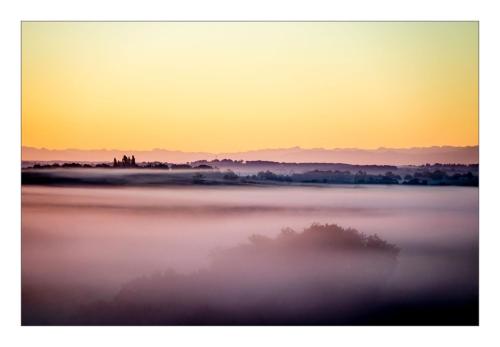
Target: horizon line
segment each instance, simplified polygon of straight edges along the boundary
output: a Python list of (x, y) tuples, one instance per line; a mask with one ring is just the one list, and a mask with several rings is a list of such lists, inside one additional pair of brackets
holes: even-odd
[(296, 149), (305, 150), (324, 150), (328, 151), (341, 150), (355, 150), (366, 151), (389, 150), (405, 150), (420, 149), (443, 148), (462, 148), (479, 147), (478, 143), (473, 145), (439, 145), (423, 146), (401, 147), (383, 147), (385, 146), (371, 148), (351, 147), (334, 147), (330, 148), (318, 147), (312, 147), (308, 148), (299, 146), (268, 148), (253, 149), (236, 151), (219, 152), (215, 152), (194, 150), (190, 151), (186, 150), (161, 148), (141, 149), (135, 149), (97, 148), (91, 149), (87, 148), (83, 149), (79, 148), (56, 148), (38, 147), (26, 145), (22, 145), (21, 149), (27, 148), (28, 149), (56, 151), (117, 151), (130, 152), (134, 151), (139, 152), (165, 151), (187, 153), (198, 153), (218, 155), (223, 154), (235, 154), (248, 152), (286, 150)]

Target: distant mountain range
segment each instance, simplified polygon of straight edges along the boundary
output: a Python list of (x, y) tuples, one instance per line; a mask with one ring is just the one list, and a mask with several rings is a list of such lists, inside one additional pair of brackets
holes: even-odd
[(227, 159), (251, 161), (256, 160), (286, 162), (323, 163), (341, 163), (365, 165), (373, 164), (382, 165), (420, 165), (428, 163), (449, 163), (472, 164), (479, 163), (479, 146), (467, 146), (463, 147), (443, 146), (404, 148), (353, 149), (348, 148), (330, 149), (317, 148), (309, 149), (297, 147), (278, 149), (265, 149), (241, 152), (227, 153), (187, 152), (162, 149), (156, 149), (143, 151), (131, 150), (109, 150), (105, 149), (93, 150), (80, 150), (76, 149), (54, 150), (42, 148), (26, 147), (22, 146), (22, 161), (44, 161), (111, 162), (115, 156), (118, 160), (125, 154), (135, 156), (138, 162), (149, 161), (157, 161), (175, 163), (182, 163), (200, 160)]

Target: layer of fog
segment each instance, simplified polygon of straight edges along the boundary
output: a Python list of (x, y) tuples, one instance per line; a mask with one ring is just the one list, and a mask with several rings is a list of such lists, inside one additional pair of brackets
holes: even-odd
[[(194, 187), (153, 189), (143, 188), (65, 188), (23, 187), (23, 290), (29, 294), (23, 305), (23, 310), (45, 301), (30, 323), (64, 322), (64, 315), (71, 316), (79, 305), (88, 305), (98, 299), (112, 300), (123, 285), (139, 277), (171, 269), (181, 276), (195, 273), (210, 266), (210, 256), (215, 250), (230, 248), (245, 242), (250, 235), (259, 234), (275, 237), (284, 226), (300, 230), (314, 223), (335, 223), (345, 227), (353, 227), (367, 234), (376, 234), (401, 248), (396, 267), (378, 286), (381, 293), (377, 300), (381, 302), (421, 297), (474, 298), (477, 294), (478, 213), (478, 190), (474, 188), (442, 187), (359, 186), (355, 187), (208, 188)], [(258, 282), (266, 289), (268, 279)], [(54, 311), (46, 312), (46, 306), (54, 307)], [(249, 292), (237, 287), (240, 294)], [(259, 273), (259, 267), (255, 264), (254, 270)]]

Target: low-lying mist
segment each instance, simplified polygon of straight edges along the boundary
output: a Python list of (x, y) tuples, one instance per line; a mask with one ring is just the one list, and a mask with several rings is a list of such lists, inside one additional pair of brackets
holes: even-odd
[(301, 232), (285, 228), (275, 239), (260, 235), (253, 235), (246, 244), (213, 252), (211, 265), (207, 268), (188, 274), (180, 274), (172, 270), (139, 278), (127, 283), (111, 300), (91, 303), (82, 306), (67, 318), (66, 324), (118, 325), (129, 324), (165, 325), (220, 324), (326, 324), (351, 322), (377, 302), (381, 290), (397, 264), (398, 248), (374, 235), (367, 236), (353, 229), (344, 229), (336, 225), (313, 225)]
[(24, 325), (124, 324), (128, 325), (197, 324), (477, 324), (478, 276), (478, 229), (477, 188), (441, 187), (377, 187), (203, 188), (72, 188), (23, 186), (22, 265), (22, 320)]

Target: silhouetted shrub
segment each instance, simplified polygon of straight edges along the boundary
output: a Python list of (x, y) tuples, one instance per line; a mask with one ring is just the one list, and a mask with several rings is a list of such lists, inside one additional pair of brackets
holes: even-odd
[(84, 306), (74, 318), (73, 324), (193, 325), (192, 324), (320, 324), (346, 323), (355, 318), (356, 314), (370, 305), (375, 305), (378, 292), (394, 268), (399, 249), (374, 235), (368, 236), (350, 228), (345, 229), (333, 224), (314, 224), (300, 232), (287, 228), (274, 238), (256, 234), (249, 238), (249, 242), (229, 249), (215, 251), (209, 268), (190, 274), (180, 274), (171, 270), (139, 278), (124, 285), (112, 301), (108, 302), (103, 301)]
[(376, 234), (368, 236), (354, 229), (350, 228), (345, 229), (335, 224), (319, 224), (315, 223), (299, 233), (290, 228), (283, 229), (279, 235), (274, 239), (260, 235), (252, 235), (249, 239), (251, 244), (241, 246), (231, 250), (232, 252), (239, 251), (243, 248), (249, 248), (258, 249), (264, 247), (273, 251), (283, 250), (290, 251), (303, 250), (317, 252), (356, 251), (363, 252), (374, 251), (388, 256), (395, 257), (399, 254), (399, 248), (383, 240)]

